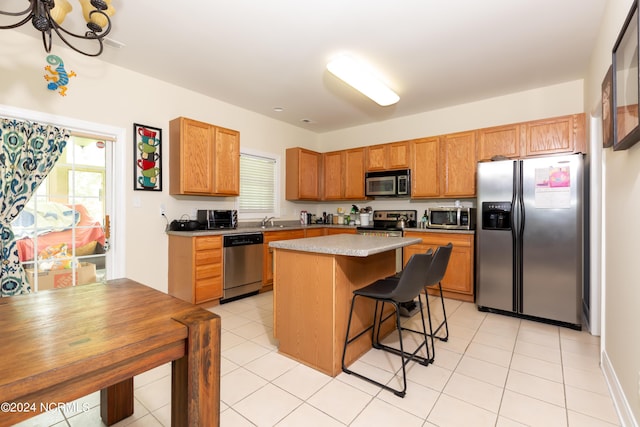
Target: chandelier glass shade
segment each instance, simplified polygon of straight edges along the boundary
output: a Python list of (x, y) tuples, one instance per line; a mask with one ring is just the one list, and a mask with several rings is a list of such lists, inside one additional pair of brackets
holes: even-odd
[[(19, 27), (30, 21), (35, 29), (41, 32), (44, 48), (47, 53), (51, 52), (52, 42), (52, 32), (55, 32), (66, 45), (75, 51), (88, 56), (99, 56), (103, 50), (103, 40), (110, 32), (112, 27), (110, 17), (115, 12), (110, 0), (78, 0), (82, 8), (83, 16), (87, 24), (87, 31), (83, 34), (77, 34), (69, 31), (61, 26), (67, 14), (72, 11), (72, 7), (68, 0), (28, 0), (29, 6), (25, 9), (17, 12), (0, 10), (0, 15), (12, 17), (17, 17), (18, 21), (7, 25), (0, 24), (0, 29), (11, 29)], [(96, 48), (91, 51), (86, 51), (72, 44), (73, 39), (80, 40), (95, 41)]]

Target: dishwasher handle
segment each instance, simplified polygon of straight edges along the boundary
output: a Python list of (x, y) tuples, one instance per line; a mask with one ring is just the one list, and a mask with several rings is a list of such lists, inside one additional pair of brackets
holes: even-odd
[(227, 235), (223, 237), (223, 247), (229, 247), (250, 245), (261, 244), (263, 243), (263, 233), (251, 233), (249, 234), (245, 234)]

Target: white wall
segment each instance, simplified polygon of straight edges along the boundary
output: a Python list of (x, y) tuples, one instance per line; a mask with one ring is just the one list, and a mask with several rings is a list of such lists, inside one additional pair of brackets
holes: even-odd
[[(635, 219), (635, 214), (640, 211), (640, 143), (628, 150), (615, 152), (611, 148), (593, 153), (593, 162), (601, 161), (603, 166), (603, 198), (602, 215), (603, 253), (604, 327), (602, 344), (603, 366), (622, 414), (624, 425), (637, 425), (640, 418), (640, 393), (638, 389), (640, 377), (640, 334), (638, 316), (640, 309), (640, 288), (638, 281), (640, 266), (638, 259), (640, 252), (640, 227)], [(601, 83), (611, 63), (612, 48), (633, 1), (629, 0), (609, 0), (604, 14), (596, 47), (593, 52), (585, 84), (585, 109), (592, 110), (599, 102), (601, 95)], [(623, 217), (634, 218), (627, 222)]]
[(321, 134), (319, 140), (320, 151), (327, 151), (432, 136), (482, 128), (583, 112), (584, 108), (582, 79), (560, 84), (488, 99), (480, 101), (432, 111), (392, 120)]
[[(298, 145), (315, 148), (317, 136), (312, 133), (163, 82), (104, 63), (98, 59), (85, 57), (69, 50), (55, 47), (53, 52), (63, 59), (68, 69), (76, 72), (78, 76), (72, 78), (65, 97), (47, 89), (43, 78), (46, 54), (40, 39), (26, 36), (14, 31), (2, 30), (0, 46), (0, 77), (0, 104), (125, 129), (126, 140), (116, 142), (125, 145), (125, 186), (115, 203), (124, 205), (125, 217), (116, 219), (125, 222), (126, 241), (118, 243), (126, 252), (125, 276), (163, 291), (167, 291), (167, 264), (168, 240), (165, 231), (165, 222), (159, 214), (160, 204), (165, 205), (168, 218), (175, 219), (195, 208), (232, 208), (234, 198), (172, 197), (168, 192), (169, 121), (180, 115), (241, 131), (241, 146), (281, 155), (284, 169), (285, 148)], [(133, 191), (133, 165), (132, 130), (134, 122), (161, 128), (163, 132), (163, 161), (164, 175), (162, 192)], [(283, 216), (292, 216), (296, 206), (283, 200), (282, 205)]]

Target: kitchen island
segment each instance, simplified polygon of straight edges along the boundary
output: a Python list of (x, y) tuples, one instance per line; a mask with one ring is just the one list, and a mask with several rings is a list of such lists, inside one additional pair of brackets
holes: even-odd
[[(396, 262), (395, 249), (422, 242), (420, 238), (386, 237), (343, 234), (327, 236), (270, 242), (269, 246), (274, 249), (274, 333), (279, 342), (279, 352), (331, 376), (337, 376), (341, 371), (341, 361), (350, 307), (353, 291), (396, 272)], [(373, 318), (374, 302), (359, 298), (354, 312), (352, 330), (354, 335), (368, 326)], [(347, 366), (371, 348), (371, 334), (365, 334), (350, 345), (346, 360)], [(388, 322), (382, 333), (388, 333), (394, 329), (393, 322)]]

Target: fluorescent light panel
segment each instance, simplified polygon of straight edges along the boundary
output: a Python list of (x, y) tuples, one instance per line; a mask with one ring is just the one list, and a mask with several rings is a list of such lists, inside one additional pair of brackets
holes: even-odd
[(327, 70), (381, 106), (388, 106), (399, 102), (399, 96), (375, 77), (371, 71), (348, 55), (340, 55), (327, 64)]

